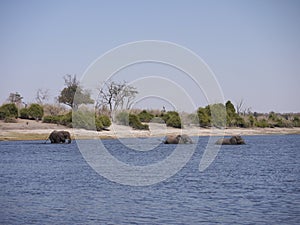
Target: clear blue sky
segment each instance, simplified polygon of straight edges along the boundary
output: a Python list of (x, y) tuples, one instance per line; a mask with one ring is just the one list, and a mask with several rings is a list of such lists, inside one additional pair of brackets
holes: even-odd
[(271, 0), (203, 1), (85, 1), (31, 1), (1, 0), (0, 5), (0, 74), (1, 78), (0, 89), (0, 103), (4, 102), (10, 92), (18, 92), (22, 94), (26, 102), (33, 102), (35, 94), (38, 88), (50, 89), (51, 99), (57, 96), (63, 87), (63, 81), (62, 77), (66, 74), (77, 74), (79, 78), (91, 62), (110, 49), (124, 43), (147, 39), (163, 40), (177, 43), (190, 49), (200, 56), (210, 67), (214, 72), (220, 84), (226, 98), (234, 102), (244, 98), (246, 107), (252, 107), (252, 111), (268, 112), (272, 110), (279, 112), (300, 112), (300, 1)]

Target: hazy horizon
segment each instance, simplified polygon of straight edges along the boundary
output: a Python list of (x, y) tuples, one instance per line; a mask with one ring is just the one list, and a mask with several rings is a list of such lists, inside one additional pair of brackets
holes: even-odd
[[(272, 0), (264, 1), (158, 1), (145, 2), (135, 1), (124, 2), (120, 1), (38, 1), (34, 0), (24, 1), (4, 1), (0, 1), (0, 26), (1, 30), (0, 43), (0, 73), (1, 77), (0, 94), (0, 104), (4, 103), (10, 93), (18, 92), (23, 96), (25, 102), (34, 102), (36, 93), (39, 88), (49, 89), (50, 103), (57, 96), (64, 86), (63, 76), (67, 74), (76, 74), (79, 79), (93, 61), (111, 49), (129, 42), (144, 40), (160, 40), (172, 42), (188, 48), (202, 58), (214, 73), (223, 92), (225, 101), (230, 100), (235, 103), (243, 99), (246, 108), (250, 107), (253, 112), (268, 112), (272, 111), (284, 113), (295, 112), (300, 112), (299, 90), (300, 78), (300, 13), (300, 2)], [(138, 79), (139, 73), (145, 75), (145, 67), (138, 68), (120, 73), (120, 80), (131, 80)], [(149, 75), (158, 75), (163, 72), (170, 79), (176, 74), (171, 71), (156, 67), (147, 71)], [(199, 96), (196, 106), (206, 106), (207, 102), (203, 96)], [(182, 79), (182, 87), (186, 89), (193, 89), (189, 82)], [(162, 107), (161, 103), (157, 103), (158, 110)]]

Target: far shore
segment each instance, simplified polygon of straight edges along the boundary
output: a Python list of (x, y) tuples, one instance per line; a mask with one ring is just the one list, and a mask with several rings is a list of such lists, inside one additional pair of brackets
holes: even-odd
[(81, 129), (74, 129), (54, 124), (50, 124), (29, 120), (24, 120), (18, 119), (16, 123), (8, 123), (0, 122), (0, 141), (30, 140), (46, 140), (51, 132), (54, 130), (66, 130), (70, 132), (73, 139), (107, 139), (130, 138), (162, 137), (172, 134), (186, 134), (190, 136), (226, 136), (239, 135), (243, 136), (250, 135), (275, 135), (296, 134), (300, 134), (300, 128), (238, 128), (218, 129), (200, 128), (196, 126), (185, 126), (184, 129), (179, 129), (167, 127), (165, 124), (150, 123), (149, 126), (150, 130), (148, 131), (133, 130), (131, 127), (119, 125), (113, 123), (109, 129), (109, 131), (100, 131), (100, 132)]

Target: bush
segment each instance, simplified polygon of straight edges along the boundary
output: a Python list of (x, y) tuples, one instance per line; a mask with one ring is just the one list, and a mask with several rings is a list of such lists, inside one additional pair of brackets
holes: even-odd
[(98, 118), (100, 119), (105, 129), (106, 128), (108, 127), (111, 126), (111, 122), (110, 118), (106, 115), (100, 115)]
[(0, 107), (0, 119), (2, 119), (2, 120), (9, 117), (10, 118), (18, 118), (18, 109), (15, 104), (11, 103), (7, 104), (5, 104)]
[(174, 111), (168, 111), (167, 113), (163, 113), (161, 116), (161, 119), (165, 121), (166, 125), (171, 127), (178, 128), (182, 128), (181, 120), (179, 115), (178, 112)]
[(208, 107), (210, 109), (206, 109), (210, 112), (209, 113), (211, 124), (212, 126), (219, 127), (225, 127), (226, 125), (226, 119), (227, 113), (226, 115), (226, 110), (225, 106), (221, 103), (216, 103), (218, 104), (213, 104), (206, 107), (206, 108)]
[(244, 118), (243, 118), (239, 116), (237, 116), (236, 119), (236, 125), (239, 127), (243, 128), (247, 128), (251, 125), (245, 121)]
[(72, 124), (74, 128), (80, 128), (90, 130), (95, 130), (96, 128), (95, 119), (95, 115), (93, 112), (85, 111), (76, 111), (78, 112), (73, 112), (73, 117)]
[(178, 112), (173, 111), (169, 111), (166, 113), (162, 113), (161, 117), (165, 122), (166, 124), (168, 120), (173, 116), (179, 116)]
[(153, 119), (154, 115), (150, 113), (145, 110), (144, 110), (138, 114), (138, 116), (141, 122), (146, 122), (148, 123)]
[(59, 116), (59, 124), (70, 127), (72, 127), (72, 112), (70, 112), (64, 115)]
[(99, 118), (101, 117), (97, 117), (95, 120), (95, 126), (97, 131), (99, 131), (103, 130), (104, 126), (101, 119)]
[(191, 113), (193, 114), (188, 114), (187, 117), (188, 122), (191, 124), (198, 124), (199, 126), (199, 119), (197, 114), (195, 113)]
[(249, 117), (249, 122), (251, 127), (255, 126), (254, 125), (255, 119), (251, 114)]
[(166, 125), (171, 127), (178, 128), (182, 128), (181, 120), (178, 114), (176, 115), (174, 115), (170, 116), (168, 120), (166, 121)]
[(149, 130), (149, 126), (145, 124), (142, 124), (137, 115), (131, 114), (129, 114), (129, 126), (130, 126), (135, 129), (142, 130)]
[(43, 107), (41, 105), (37, 104), (31, 104), (28, 109), (28, 114), (30, 118), (37, 120), (41, 120), (43, 116), (44, 112)]
[(4, 120), (5, 118), (9, 117), (9, 113), (10, 114), (8, 110), (5, 108), (0, 107), (0, 120)]
[(202, 127), (206, 127), (210, 126), (210, 119), (209, 112), (207, 108), (201, 108), (201, 107), (197, 110), (198, 120), (201, 128)]
[(116, 121), (118, 124), (128, 126), (129, 124), (129, 113), (125, 111), (122, 111), (117, 114), (115, 120), (116, 118)]
[(60, 124), (60, 120), (62, 116), (56, 115), (50, 115), (48, 116), (44, 116), (43, 118), (43, 122), (46, 123)]
[(294, 116), (293, 121), (293, 126), (298, 127), (300, 127), (300, 120), (298, 116)]
[(111, 124), (111, 122), (108, 116), (104, 115), (99, 115), (101, 116), (97, 116), (95, 120), (96, 130), (99, 131), (100, 131), (110, 126)]
[(29, 119), (29, 113), (28, 108), (22, 108), (20, 111), (20, 118), (23, 119)]
[(269, 127), (269, 125), (266, 119), (264, 119), (257, 121), (256, 124), (257, 127), (264, 128)]

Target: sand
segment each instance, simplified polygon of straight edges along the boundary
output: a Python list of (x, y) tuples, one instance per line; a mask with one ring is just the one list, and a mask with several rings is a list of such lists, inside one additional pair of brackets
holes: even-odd
[(18, 119), (16, 123), (5, 123), (0, 120), (0, 141), (11, 140), (46, 140), (50, 133), (54, 130), (67, 130), (72, 134), (72, 138), (79, 139), (96, 139), (100, 138), (104, 139), (117, 138), (126, 138), (149, 137), (163, 137), (170, 134), (186, 134), (190, 136), (209, 136), (213, 135), (215, 136), (250, 135), (263, 135), (286, 134), (300, 134), (300, 128), (240, 128), (218, 129), (200, 128), (196, 126), (187, 126), (183, 129), (179, 129), (167, 127), (165, 124), (150, 123), (149, 126), (150, 130), (146, 131), (134, 130), (130, 127), (126, 126), (118, 125), (114, 123), (109, 127), (109, 131), (102, 131), (100, 132), (81, 129), (73, 129), (54, 124), (50, 124), (29, 120)]
[(183, 129), (179, 129), (167, 127), (165, 124), (151, 123), (149, 125), (150, 131), (133, 130), (131, 127), (119, 125), (114, 123), (109, 127), (109, 131), (102, 131), (100, 132), (81, 129), (72, 129), (60, 125), (44, 123), (31, 120), (18, 119), (16, 123), (5, 123), (0, 121), (0, 141), (9, 140), (46, 140), (50, 133), (54, 130), (67, 130), (72, 134), (72, 138), (79, 139), (95, 139), (100, 138), (104, 139), (123, 138), (152, 137), (163, 137), (170, 134), (186, 134), (190, 136), (212, 136), (210, 135), (219, 136), (245, 135), (288, 134), (300, 134), (300, 128), (249, 128), (245, 129), (241, 128), (217, 129), (201, 128), (194, 126), (187, 126)]

